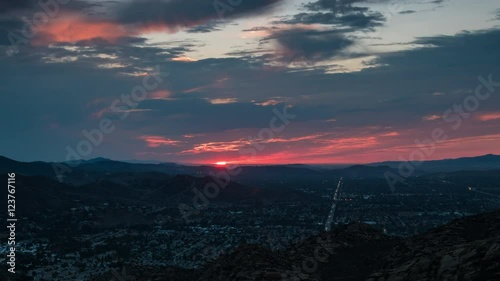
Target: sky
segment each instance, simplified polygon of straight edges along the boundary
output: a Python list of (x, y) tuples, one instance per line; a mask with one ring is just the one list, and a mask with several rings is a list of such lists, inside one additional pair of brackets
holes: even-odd
[(0, 155), (22, 161), (60, 161), (101, 157), (123, 160), (135, 159), (167, 162), (207, 164), (219, 162), (247, 164), (334, 163), (365, 163), (392, 160), (427, 160), (500, 153), (500, 2), (496, 0), (210, 0), (127, 0), (105, 1), (77, 0), (3, 0), (0, 4), (0, 122), (1, 126)]

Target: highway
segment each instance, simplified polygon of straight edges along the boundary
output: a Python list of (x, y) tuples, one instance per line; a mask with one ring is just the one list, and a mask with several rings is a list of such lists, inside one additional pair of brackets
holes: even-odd
[(475, 188), (469, 188), (469, 190), (477, 193), (489, 196), (494, 197), (498, 199), (500, 198), (500, 196), (496, 194), (489, 193), (487, 192), (481, 191)]
[(335, 191), (332, 200), (333, 198), (332, 206), (326, 222), (325, 225), (325, 231), (330, 231), (331, 229), (331, 225), (333, 221), (337, 204), (337, 201), (340, 195), (340, 190), (343, 184), (343, 176), (339, 181), (337, 187)]

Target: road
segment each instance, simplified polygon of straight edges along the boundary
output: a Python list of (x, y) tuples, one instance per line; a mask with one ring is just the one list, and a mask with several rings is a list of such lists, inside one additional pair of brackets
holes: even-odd
[(343, 176), (339, 181), (336, 189), (333, 196), (333, 200), (331, 209), (326, 222), (325, 225), (325, 231), (330, 231), (331, 229), (331, 225), (333, 221), (337, 204), (337, 201), (340, 195), (340, 190), (343, 184)]
[(486, 192), (478, 190), (475, 188), (469, 188), (469, 190), (477, 193), (489, 196), (494, 197), (498, 199), (500, 198), (500, 196), (499, 195)]

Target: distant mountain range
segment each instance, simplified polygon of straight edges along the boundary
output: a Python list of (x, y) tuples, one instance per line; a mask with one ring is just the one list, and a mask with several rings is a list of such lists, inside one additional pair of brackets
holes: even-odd
[[(443, 172), (451, 172), (465, 170), (471, 171), (482, 170), (493, 170), (500, 169), (500, 156), (498, 155), (489, 154), (481, 156), (473, 157), (466, 157), (454, 159), (433, 160), (421, 162), (414, 162), (413, 164), (419, 171), (428, 173)], [(369, 164), (369, 166), (382, 166), (382, 165), (397, 169), (401, 163), (397, 161), (390, 161), (386, 162), (381, 162), (377, 163)]]
[[(247, 166), (242, 166), (242, 172), (233, 178), (245, 182), (251, 183), (253, 179), (258, 178), (260, 182), (273, 179), (285, 179), (289, 181), (299, 180), (310, 181), (324, 179), (325, 175), (339, 177), (364, 178), (377, 178), (384, 177), (384, 172), (391, 171), (396, 173), (402, 162), (389, 161), (364, 165), (355, 165), (343, 168), (330, 169), (297, 164), (289, 165)], [(109, 173), (145, 173), (152, 172), (170, 175), (184, 175), (201, 176), (219, 172), (225, 168), (210, 166), (189, 166), (172, 163), (135, 163), (111, 160), (104, 158), (96, 158), (89, 160), (83, 161), (77, 165), (71, 162), (58, 164), (72, 165), (71, 172), (64, 174), (64, 179), (70, 183), (85, 184), (85, 179), (97, 175)], [(483, 156), (429, 161), (412, 163), (417, 171), (412, 175), (417, 175), (444, 172), (494, 170), (500, 170), (500, 155), (485, 155)], [(0, 156), (0, 173), (14, 172), (18, 174), (29, 176), (43, 176), (56, 179), (53, 163), (41, 162), (21, 162)]]

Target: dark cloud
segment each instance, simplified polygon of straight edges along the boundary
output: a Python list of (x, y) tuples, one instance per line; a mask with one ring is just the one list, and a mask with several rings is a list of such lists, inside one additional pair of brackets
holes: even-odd
[(372, 31), (377, 27), (382, 26), (386, 19), (380, 12), (373, 11), (366, 7), (356, 6), (356, 4), (379, 2), (386, 2), (386, 0), (319, 0), (314, 2), (310, 2), (303, 5), (304, 12), (275, 21), (274, 24), (297, 25), (309, 25), (318, 24), (330, 26), (330, 31), (308, 30), (291, 27), (284, 28), (282, 31), (276, 30), (271, 31), (272, 36), (278, 44), (282, 60), (292, 62), (298, 61), (311, 62), (315, 62), (329, 59), (335, 56), (341, 51), (355, 43), (355, 36), (348, 36), (358, 31)]
[[(123, 23), (145, 25), (161, 24), (171, 28), (179, 28), (192, 27), (204, 24), (214, 19), (233, 18), (241, 17), (253, 14), (261, 13), (267, 10), (272, 9), (274, 5), (284, 0), (263, 0), (243, 1), (234, 7), (226, 6), (216, 6), (219, 5), (228, 5), (226, 1), (200, 0), (173, 0), (169, 1), (153, 0), (140, 1), (136, 0), (129, 4), (120, 8), (117, 20)], [(222, 7), (230, 7), (225, 9)]]
[(310, 29), (293, 28), (295, 29), (280, 30), (265, 40), (274, 40), (278, 46), (278, 51), (281, 60), (289, 62), (303, 61), (306, 62), (313, 62), (320, 61), (331, 58), (338, 54), (341, 51), (355, 42), (345, 36), (347, 35), (335, 30), (327, 30), (323, 31)]
[(416, 70), (423, 66), (428, 67), (432, 58), (442, 63), (436, 65), (436, 68), (453, 69), (451, 70), (460, 69), (466, 65), (470, 67), (474, 66), (479, 68), (476, 71), (480, 71), (480, 66), (485, 65), (484, 71), (491, 71), (492, 61), (500, 61), (500, 30), (496, 29), (473, 32), (463, 32), (453, 36), (446, 36), (422, 37), (415, 40), (413, 44), (424, 46), (413, 51), (407, 51), (395, 52), (380, 56), (378, 63), (396, 65), (400, 67), (407, 67)]
[(259, 48), (260, 49), (242, 50), (238, 50), (225, 53), (225, 55), (238, 57), (240, 58), (249, 57), (270, 52), (270, 50)]
[[(0, 14), (2, 14), (21, 11), (34, 13), (37, 12), (45, 12), (43, 4), (50, 3), (52, 1), (42, 0), (2, 0), (0, 3)], [(67, 10), (82, 12), (88, 9), (99, 7), (103, 7), (104, 5), (112, 3), (116, 3), (116, 1), (101, 1), (97, 2), (93, 1), (91, 2), (83, 0), (72, 0), (65, 3), (59, 3), (59, 1), (55, 1), (58, 5), (60, 11), (63, 7), (66, 11)], [(51, 10), (54, 6), (49, 5)]]
[(344, 13), (354, 11), (362, 11), (365, 9), (360, 7), (354, 6), (354, 4), (365, 3), (379, 3), (388, 2), (391, 0), (317, 0), (317, 1), (304, 4), (304, 7), (311, 11), (329, 10), (335, 13)]
[[(352, 31), (367, 30), (371, 30), (384, 24), (386, 20), (385, 16), (381, 12), (374, 11), (363, 5), (370, 4), (388, 4), (387, 10), (390, 6), (394, 6), (398, 9), (412, 1), (407, 1), (401, 2), (397, 1), (391, 2), (391, 0), (319, 0), (303, 4), (304, 12), (294, 15), (289, 18), (277, 21), (275, 23), (292, 24), (327, 24), (342, 28), (348, 28)], [(399, 12), (402, 14), (414, 13), (415, 11), (409, 10)], [(440, 4), (444, 1), (442, 0), (428, 2), (434, 4)]]
[(35, 1), (31, 0), (2, 0), (0, 3), (0, 14), (12, 11), (25, 9), (34, 6)]
[(417, 12), (414, 10), (403, 10), (405, 11), (400, 11), (399, 14), (412, 14)]
[(247, 29), (243, 29), (242, 32), (249, 32), (262, 31), (266, 31), (279, 30), (279, 28), (275, 26), (268, 27), (264, 26), (257, 26), (259, 27), (254, 27)]
[(219, 31), (222, 30), (218, 27), (223, 24), (220, 22), (214, 21), (212, 21), (205, 24), (195, 26), (187, 30), (188, 33), (207, 33), (215, 31)]
[[(270, 38), (274, 38), (280, 48), (276, 51), (284, 53), (281, 57), (284, 61), (295, 62), (295, 61), (314, 62), (330, 59), (349, 47), (359, 42), (357, 35), (360, 32), (370, 32), (383, 25), (386, 21), (386, 17), (380, 12), (372, 10), (365, 5), (370, 4), (382, 4), (387, 5), (386, 10), (388, 11), (394, 8), (399, 9), (409, 2), (392, 2), (389, 0), (317, 0), (302, 5), (303, 12), (274, 21), (275, 24), (286, 25), (312, 25), (316, 24), (327, 25), (337, 31), (309, 31), (298, 29), (294, 27), (286, 27), (279, 30), (267, 28), (267, 30), (273, 34)], [(344, 54), (350, 58), (354, 58), (369, 55), (365, 47), (358, 45), (362, 50), (355, 53), (350, 53), (344, 52)], [(414, 13), (415, 11), (407, 10), (399, 13), (404, 14)], [(433, 1), (425, 3), (439, 4), (443, 1)], [(269, 41), (267, 37), (263, 42)], [(370, 62), (365, 62), (365, 64), (370, 64)], [(251, 28), (247, 31), (253, 31)]]
[(372, 11), (369, 8), (356, 6), (353, 4), (371, 2), (368, 0), (317, 0), (319, 1), (307, 3), (303, 7), (307, 12), (297, 14), (288, 19), (277, 21), (277, 23), (292, 24), (325, 24), (356, 29), (360, 30), (372, 29), (383, 24), (385, 20), (384, 16), (381, 13)]
[(323, 24), (336, 25), (340, 27), (346, 27), (360, 29), (372, 29), (383, 24), (384, 18), (382, 14), (374, 12), (368, 13), (362, 12), (358, 12), (350, 13), (339, 15), (333, 13), (325, 12), (319, 12), (315, 13), (302, 13), (295, 15), (290, 19), (278, 21), (275, 23), (288, 24)]

